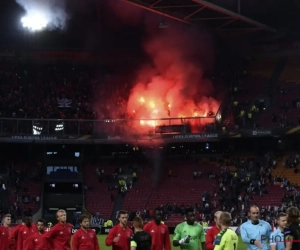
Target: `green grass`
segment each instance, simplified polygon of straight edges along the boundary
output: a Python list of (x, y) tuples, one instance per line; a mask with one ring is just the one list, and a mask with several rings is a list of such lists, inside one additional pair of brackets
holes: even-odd
[[(97, 235), (100, 246), (100, 249), (103, 250), (110, 250), (113, 248), (105, 246), (105, 241), (106, 235)], [(239, 238), (238, 249), (236, 250), (246, 250), (246, 246), (242, 241), (240, 237)], [(176, 250), (175, 249), (179, 250), (179, 247), (173, 247), (172, 245), (172, 250)], [(170, 236), (171, 240), (171, 244), (172, 242), (173, 235)]]

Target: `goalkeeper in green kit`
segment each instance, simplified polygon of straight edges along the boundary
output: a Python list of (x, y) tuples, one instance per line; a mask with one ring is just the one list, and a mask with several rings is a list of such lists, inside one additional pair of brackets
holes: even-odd
[(197, 223), (195, 223), (195, 214), (194, 209), (190, 208), (189, 208), (187, 209), (186, 210), (186, 222), (183, 222), (177, 225), (174, 232), (173, 245), (174, 247), (179, 246), (180, 246), (181, 250), (206, 250), (205, 243), (205, 239), (204, 230), (202, 226)]

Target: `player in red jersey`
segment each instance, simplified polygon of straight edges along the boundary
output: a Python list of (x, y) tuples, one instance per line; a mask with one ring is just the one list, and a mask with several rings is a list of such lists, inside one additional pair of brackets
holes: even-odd
[(97, 238), (95, 231), (91, 229), (89, 229), (89, 219), (87, 215), (81, 215), (78, 220), (81, 227), (81, 228), (77, 230), (73, 236), (72, 241), (72, 250), (100, 250), (99, 244)]
[(154, 211), (153, 220), (145, 225), (143, 230), (147, 232), (151, 235), (152, 239), (152, 250), (171, 250), (171, 245), (168, 227), (167, 226), (163, 224), (162, 219), (163, 212), (160, 208), (156, 208)]
[(17, 250), (32, 250), (31, 247), (31, 242), (30, 240), (32, 235), (37, 232), (37, 228), (35, 224), (33, 224), (31, 220), (33, 218), (29, 217), (25, 217), (24, 224), (19, 229), (17, 239)]
[(31, 237), (30, 242), (31, 240), (31, 249), (34, 250), (52, 250), (53, 248), (48, 241), (43, 236), (44, 233), (45, 235), (45, 224), (46, 224), (45, 220), (41, 219), (39, 219), (36, 224), (38, 232), (34, 233)]
[(9, 227), (11, 223), (11, 215), (9, 214), (7, 214), (3, 216), (2, 221), (2, 226), (0, 228), (0, 250), (8, 250), (9, 248)]
[(18, 225), (14, 228), (13, 229), (10, 234), (9, 237), (9, 248), (12, 250), (18, 249), (17, 248), (17, 240), (20, 228), (24, 225), (25, 225), (24, 220), (25, 222), (25, 218), (23, 218), (22, 223)]
[(69, 223), (67, 223), (67, 215), (65, 210), (58, 210), (56, 214), (56, 217), (58, 221), (58, 223), (50, 229), (47, 233), (43, 234), (43, 237), (47, 239), (49, 244), (53, 244), (55, 250), (71, 250), (70, 242), (71, 240), (72, 230), (73, 226)]
[(216, 211), (214, 215), (215, 226), (212, 227), (207, 231), (206, 236), (206, 250), (213, 250), (215, 246), (214, 247), (214, 243), (216, 236), (220, 231), (221, 226), (220, 221), (220, 216), (222, 212), (223, 211)]
[(105, 242), (106, 246), (112, 246), (112, 250), (130, 250), (130, 240), (133, 233), (131, 229), (127, 227), (128, 214), (126, 211), (120, 210), (118, 216), (119, 224), (110, 229), (108, 236), (106, 238)]

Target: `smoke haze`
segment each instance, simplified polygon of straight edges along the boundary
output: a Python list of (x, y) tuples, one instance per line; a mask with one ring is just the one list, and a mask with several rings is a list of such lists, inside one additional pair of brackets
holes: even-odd
[[(212, 97), (214, 90), (211, 80), (204, 77), (204, 71), (212, 69), (214, 61), (213, 42), (207, 34), (199, 32), (191, 28), (179, 29), (175, 26), (169, 28), (161, 30), (157, 28), (155, 32), (151, 32), (144, 41), (143, 47), (151, 62), (147, 65), (143, 65), (138, 71), (136, 80), (130, 95), (127, 107), (127, 112), (136, 118), (143, 119), (150, 119), (173, 117), (171, 118), (194, 117), (207, 117), (209, 112), (217, 113), (219, 102)], [(150, 124), (154, 126), (159, 124)]]
[[(123, 91), (123, 95), (126, 96), (126, 112), (128, 117), (139, 119), (140, 123), (134, 125), (136, 131), (146, 131), (148, 126), (153, 127), (159, 125), (168, 125), (162, 122), (146, 119), (173, 118), (178, 118), (177, 123), (181, 124), (183, 117), (208, 117), (217, 113), (220, 102), (213, 97), (214, 93), (214, 88), (210, 79), (204, 75), (213, 69), (215, 56), (214, 51), (214, 43), (211, 36), (205, 31), (178, 22), (136, 7), (122, 1), (109, 1), (107, 3), (110, 9), (115, 15), (117, 21), (113, 22), (117, 29), (120, 30), (121, 26), (130, 26), (134, 29), (139, 30), (143, 27), (140, 37), (135, 37), (136, 41), (141, 41), (140, 47), (142, 47), (147, 59), (147, 63), (141, 63), (134, 70), (136, 76), (126, 83), (121, 81), (117, 82), (116, 85), (126, 85), (131, 86), (128, 97), (128, 92)], [(194, 119), (198, 123), (196, 125), (213, 122), (212, 118)], [(114, 114), (123, 113), (117, 111), (118, 108), (110, 108), (111, 117), (117, 118)], [(168, 24), (164, 29), (159, 28), (161, 23)], [(108, 89), (113, 84), (106, 84)], [(128, 15), (127, 8), (132, 15)], [(130, 38), (124, 37), (124, 41)], [(98, 110), (100, 105), (96, 103)], [(109, 79), (117, 78), (114, 76)], [(117, 89), (114, 93), (118, 93)], [(110, 103), (110, 107), (114, 104)]]

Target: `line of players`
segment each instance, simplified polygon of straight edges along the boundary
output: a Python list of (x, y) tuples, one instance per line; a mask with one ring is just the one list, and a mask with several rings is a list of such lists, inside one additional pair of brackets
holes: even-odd
[[(3, 219), (3, 225), (0, 229), (0, 250), (71, 250), (70, 244), (73, 226), (67, 222), (66, 212), (63, 210), (59, 210), (56, 215), (58, 223), (47, 232), (44, 231), (45, 224), (44, 220), (38, 220), (36, 226), (27, 218), (10, 233), (9, 228), (11, 220), (10, 215), (5, 215)], [(277, 230), (273, 232), (269, 223), (259, 219), (260, 214), (257, 206), (251, 206), (249, 213), (249, 220), (240, 226), (241, 236), (243, 241), (247, 246), (247, 250), (287, 250), (300, 250), (300, 212), (298, 208), (292, 207), (287, 210), (287, 214), (279, 213), (277, 217), (277, 221), (279, 226)], [(143, 226), (143, 221), (137, 216), (133, 221), (134, 233), (127, 225), (128, 214), (124, 211), (120, 211), (118, 216), (119, 224), (112, 228), (106, 238), (105, 243), (108, 246), (112, 246), (112, 250), (171, 250), (170, 238), (168, 228), (162, 221), (162, 212), (159, 208), (154, 211), (154, 220)], [(208, 230), (205, 238), (203, 227), (195, 222), (195, 214), (193, 209), (186, 209), (186, 221), (176, 226), (173, 241), (173, 246), (178, 246), (183, 250), (238, 250), (238, 237), (229, 227), (231, 223), (231, 217), (229, 213), (219, 211), (215, 213), (215, 219), (216, 225)], [(79, 219), (81, 228), (76, 231), (72, 238), (72, 250), (100, 250), (95, 231), (89, 229), (89, 220), (87, 216), (83, 215)]]
[[(162, 212), (159, 208), (154, 210), (154, 216), (153, 221), (151, 221), (144, 226), (142, 220), (138, 217), (134, 218), (133, 225), (135, 233), (127, 226), (128, 213), (124, 211), (120, 211), (118, 216), (119, 224), (110, 230), (105, 242), (107, 246), (112, 246), (112, 250), (171, 250), (171, 245), (168, 227), (162, 222)], [(175, 247), (179, 247), (183, 250), (206, 250), (207, 244), (203, 227), (194, 221), (196, 220), (194, 209), (188, 208), (185, 213), (186, 221), (177, 225), (174, 232), (173, 245)], [(238, 237), (235, 232), (229, 229), (232, 220), (230, 213), (220, 211), (218, 221), (220, 224), (218, 233), (215, 234), (213, 240), (212, 239), (213, 250), (218, 250), (227, 249), (232, 250), (237, 249)], [(234, 246), (237, 248), (230, 248), (229, 246)]]
[[(35, 224), (31, 223), (31, 218), (25, 218), (22, 223), (9, 232), (9, 227), (11, 223), (11, 215), (5, 215), (2, 220), (3, 226), (0, 227), (0, 250), (71, 250), (72, 243), (72, 250), (100, 250), (96, 234), (93, 230), (89, 229), (89, 221), (88, 217), (84, 215), (80, 216), (79, 221), (81, 228), (75, 232), (71, 240), (73, 226), (67, 222), (66, 212), (63, 209), (56, 212), (58, 223), (49, 230), (45, 230), (45, 221), (41, 219)], [(138, 216), (134, 219), (133, 223), (135, 234), (127, 225), (128, 214), (124, 211), (120, 211), (118, 216), (119, 224), (112, 228), (106, 238), (105, 243), (108, 246), (112, 246), (112, 250), (171, 250), (170, 238), (168, 228), (162, 221), (162, 210), (156, 209), (154, 213), (154, 220), (143, 226), (143, 221)], [(181, 249), (193, 250), (206, 249), (205, 236), (203, 227), (195, 222), (195, 214), (193, 209), (186, 209), (186, 221), (176, 226), (173, 242), (173, 246), (180, 246)], [(231, 215), (225, 212), (220, 215), (221, 228), (222, 232), (216, 236), (214, 250), (221, 250), (227, 243), (228, 239), (235, 244), (237, 244), (237, 236), (233, 231), (227, 230), (231, 221)]]
[[(273, 232), (270, 224), (266, 221), (260, 220), (260, 212), (258, 206), (251, 206), (249, 212), (249, 220), (240, 226), (240, 231), (242, 240), (246, 245), (247, 250), (300, 250), (300, 210), (296, 207), (291, 207), (287, 209), (287, 214), (280, 212), (277, 216), (278, 229)], [(238, 238), (235, 232), (229, 229), (231, 222), (231, 216), (228, 212), (217, 211), (214, 218), (216, 225), (208, 230), (205, 238), (203, 227), (195, 222), (195, 214), (193, 209), (187, 209), (185, 214), (186, 220), (175, 227), (173, 242), (174, 247), (178, 246), (183, 250), (239, 250), (238, 242)], [(123, 211), (119, 214), (119, 219), (120, 223), (112, 229), (106, 239), (106, 246), (112, 246), (112, 250), (171, 250), (170, 238), (168, 228), (162, 223), (162, 211), (157, 208), (154, 212), (154, 220), (146, 224), (143, 229), (142, 221), (138, 218), (134, 220), (133, 225), (136, 232), (140, 232), (130, 237), (133, 233), (127, 226), (127, 213)]]
[[(2, 223), (3, 224), (0, 228), (0, 250), (71, 250), (71, 243), (72, 245), (72, 250), (100, 250), (98, 240), (95, 231), (89, 228), (89, 218), (85, 215), (81, 215), (79, 219), (80, 229), (76, 231), (72, 237), (72, 231), (73, 225), (67, 222), (66, 210), (57, 210), (56, 217), (59, 222), (49, 230), (45, 230), (45, 221), (42, 219), (38, 220), (36, 224), (33, 224), (30, 217), (26, 217), (20, 225), (16, 226), (11, 232), (9, 227), (11, 223), (11, 215), (8, 214), (3, 216)], [(72, 238), (72, 243), (71, 242), (71, 236)]]

